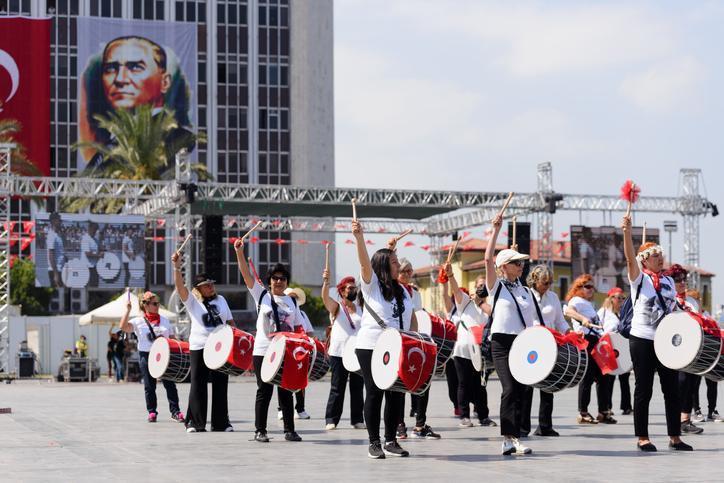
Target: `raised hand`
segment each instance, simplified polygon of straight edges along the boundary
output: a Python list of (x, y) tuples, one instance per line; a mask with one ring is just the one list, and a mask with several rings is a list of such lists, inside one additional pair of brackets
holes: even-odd
[(358, 239), (360, 239), (363, 235), (363, 231), (361, 223), (357, 220), (353, 220), (351, 224), (352, 232), (353, 236), (354, 236)]
[(328, 283), (329, 281), (330, 275), (329, 270), (325, 269), (322, 273), (322, 278), (325, 283)]
[(503, 217), (502, 213), (499, 213), (493, 218), (491, 222), (493, 226), (495, 229), (499, 229), (502, 227), (503, 221)]
[(234, 248), (237, 252), (241, 250), (243, 250), (244, 242), (243, 236), (242, 238), (238, 238), (234, 243)]
[(624, 215), (622, 219), (622, 223), (621, 226), (623, 230), (630, 230), (632, 226), (632, 217), (629, 215)]

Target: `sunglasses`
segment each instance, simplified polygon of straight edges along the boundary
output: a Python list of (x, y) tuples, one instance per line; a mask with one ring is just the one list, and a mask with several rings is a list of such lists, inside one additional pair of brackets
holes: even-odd
[(413, 273), (413, 269), (409, 268), (401, 270), (401, 273)]
[(285, 282), (287, 281), (287, 277), (283, 276), (279, 276), (273, 275), (272, 277), (271, 275), (271, 280), (279, 282)]
[(583, 286), (584, 289), (593, 290), (595, 287), (592, 285), (588, 284)]
[(508, 263), (508, 264), (513, 265), (519, 267), (523, 266), (524, 265), (524, 261), (522, 260), (516, 260)]
[(611, 298), (621, 300), (625, 300), (625, 297), (621, 295), (617, 295), (619, 296), (614, 296)]
[(686, 282), (687, 278), (686, 276), (680, 276), (675, 278), (674, 279), (675, 283), (681, 283)]
[(160, 303), (156, 301), (148, 301), (150, 302), (145, 302), (145, 305), (158, 306), (160, 305)]
[(547, 281), (543, 281), (539, 282), (541, 285), (546, 286), (550, 286), (552, 283), (552, 281), (548, 280)]

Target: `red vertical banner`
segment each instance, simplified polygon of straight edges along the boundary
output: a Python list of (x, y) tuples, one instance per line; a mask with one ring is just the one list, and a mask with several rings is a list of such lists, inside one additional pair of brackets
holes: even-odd
[(29, 159), (45, 176), (50, 175), (50, 42), (51, 19), (47, 18), (0, 17), (0, 120), (15, 120), (21, 124), (20, 133), (14, 136), (15, 141), (23, 145)]

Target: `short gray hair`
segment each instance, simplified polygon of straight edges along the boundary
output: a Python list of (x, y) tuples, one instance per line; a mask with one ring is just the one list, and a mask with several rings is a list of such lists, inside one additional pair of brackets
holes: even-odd
[(401, 258), (400, 260), (399, 258), (400, 270), (400, 271), (404, 270), (408, 265), (411, 269), (412, 267), (412, 265), (410, 261), (406, 258)]

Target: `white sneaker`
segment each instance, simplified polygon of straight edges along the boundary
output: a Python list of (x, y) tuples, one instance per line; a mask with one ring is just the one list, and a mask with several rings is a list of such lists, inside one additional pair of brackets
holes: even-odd
[(473, 427), (474, 425), (470, 419), (471, 418), (461, 418), (459, 425), (459, 427)]
[(326, 424), (325, 429), (329, 431), (334, 430), (335, 430), (337, 426), (333, 423), (328, 423), (330, 424)]
[(530, 454), (532, 453), (532, 449), (523, 445), (517, 438), (512, 438), (512, 442), (514, 446), (516, 455), (525, 455)]
[(311, 417), (306, 411), (302, 411), (297, 413), (296, 412), (295, 418), (304, 420), (311, 419)]
[(706, 420), (704, 416), (701, 412), (699, 409), (697, 412), (696, 410), (691, 418), (694, 422), (705, 422)]
[(283, 413), (282, 411), (278, 411), (278, 420), (283, 420)]
[(234, 432), (234, 430), (233, 426), (230, 425), (226, 427), (224, 431), (227, 432)]
[(366, 429), (366, 427), (365, 423), (359, 422), (352, 425), (354, 429)]
[(505, 436), (502, 445), (502, 455), (510, 455), (516, 452), (516, 448), (512, 438)]
[(197, 432), (196, 428), (192, 427), (187, 427), (186, 430), (187, 433), (195, 433)]

